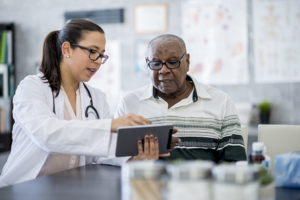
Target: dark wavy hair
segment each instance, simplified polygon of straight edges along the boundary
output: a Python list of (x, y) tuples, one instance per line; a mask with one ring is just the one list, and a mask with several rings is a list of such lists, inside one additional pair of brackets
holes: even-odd
[[(100, 26), (95, 23), (88, 20), (82, 19), (76, 19), (69, 22), (59, 31), (53, 31), (49, 33), (46, 37), (44, 41), (43, 48), (43, 52), (41, 64), (39, 70), (44, 74), (42, 78), (44, 80), (49, 84), (53, 92), (55, 92), (57, 97), (60, 91), (61, 83), (60, 63), (62, 59), (62, 54), (61, 47), (63, 43), (67, 41), (73, 44), (78, 44), (83, 38), (86, 33), (94, 31), (97, 31), (104, 34), (103, 30)], [(71, 46), (71, 48), (77, 48), (72, 46)]]

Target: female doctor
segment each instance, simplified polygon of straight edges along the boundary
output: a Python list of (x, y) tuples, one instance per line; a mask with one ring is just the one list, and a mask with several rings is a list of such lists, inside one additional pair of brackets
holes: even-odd
[[(42, 61), (40, 68), (41, 74), (27, 76), (19, 85), (13, 100), (13, 117), (15, 121), (13, 128), (13, 142), (11, 152), (0, 177), (0, 187), (29, 180), (41, 176), (51, 174), (92, 163), (98, 163), (108, 156), (111, 143), (111, 135), (121, 126), (144, 125), (150, 122), (146, 119), (137, 115), (131, 114), (112, 120), (109, 113), (109, 109), (104, 92), (83, 83), (88, 81), (109, 58), (105, 53), (106, 40), (102, 28), (90, 21), (79, 19), (68, 23), (59, 31), (54, 31), (48, 34), (44, 41)], [(146, 137), (145, 141), (144, 152), (139, 142), (139, 155), (134, 159), (158, 159), (157, 137)]]

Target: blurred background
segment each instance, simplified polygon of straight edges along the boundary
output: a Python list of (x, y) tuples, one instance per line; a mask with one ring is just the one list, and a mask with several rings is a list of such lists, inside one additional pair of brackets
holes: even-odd
[(85, 18), (96, 22), (104, 29), (107, 40), (106, 48), (109, 59), (91, 80), (90, 84), (101, 89), (106, 92), (112, 115), (120, 98), (124, 93), (150, 83), (146, 70), (147, 66), (145, 62), (146, 52), (149, 41), (160, 34), (169, 33), (182, 37), (186, 43), (191, 62), (189, 73), (201, 82), (218, 88), (229, 94), (236, 104), (242, 124), (248, 126), (249, 130), (248, 145), (257, 140), (257, 124), (262, 123), (300, 125), (300, 0), (200, 0), (196, 1), (176, 0), (146, 0), (142, 1), (132, 0), (72, 0), (39, 0), (0, 0), (0, 30), (1, 36), (0, 63), (0, 74), (1, 96), (0, 100), (1, 128), (2, 152), (9, 150), (8, 146), (12, 124), (11, 111), (11, 102), (15, 89), (22, 79), (31, 74), (36, 74), (41, 60), (43, 40), (49, 32), (61, 29), (68, 20), (79, 18)]

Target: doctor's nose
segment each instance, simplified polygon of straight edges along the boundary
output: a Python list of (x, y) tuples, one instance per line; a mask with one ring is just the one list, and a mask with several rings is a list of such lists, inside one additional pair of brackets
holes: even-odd
[(102, 63), (102, 58), (100, 57), (95, 61), (94, 62), (101, 65)]

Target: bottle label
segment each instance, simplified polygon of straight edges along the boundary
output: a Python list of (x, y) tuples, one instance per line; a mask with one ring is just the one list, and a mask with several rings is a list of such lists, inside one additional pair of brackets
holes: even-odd
[(271, 167), (269, 165), (269, 161), (264, 160), (263, 162), (262, 160), (262, 165), (266, 167), (267, 168)]

